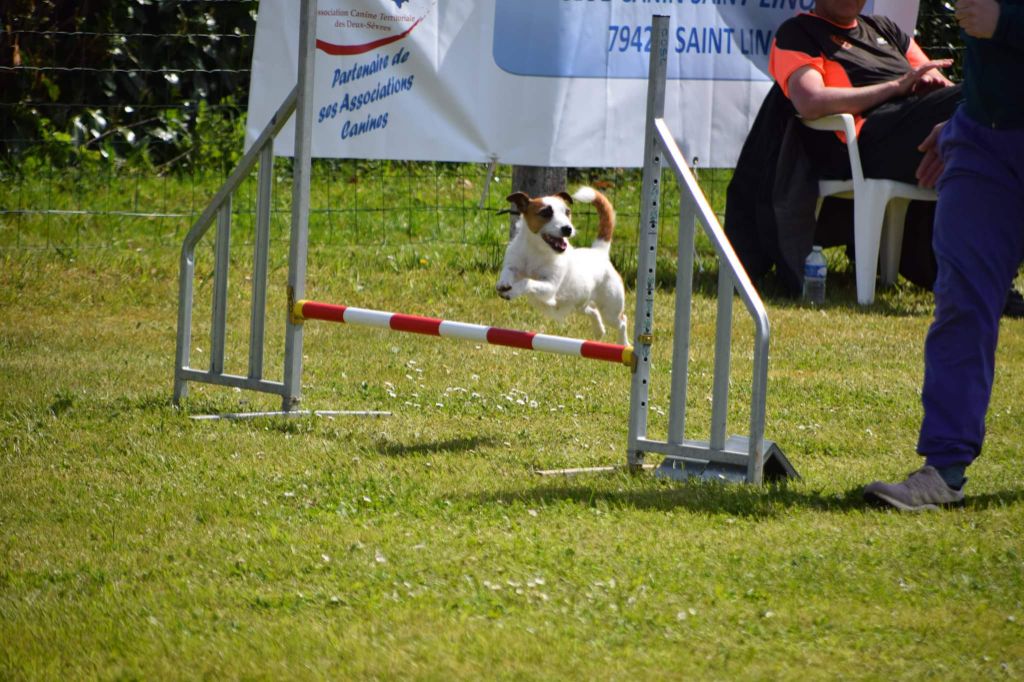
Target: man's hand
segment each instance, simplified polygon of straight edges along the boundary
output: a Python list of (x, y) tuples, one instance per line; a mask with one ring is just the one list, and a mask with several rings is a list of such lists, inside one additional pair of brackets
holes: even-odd
[(1000, 6), (997, 0), (958, 0), (956, 5), (955, 16), (961, 28), (970, 36), (976, 38), (989, 39), (994, 35), (1000, 15)]
[(918, 146), (918, 150), (925, 153), (916, 171), (916, 176), (920, 185), (927, 188), (934, 188), (945, 167), (938, 144), (938, 139), (945, 122), (936, 125), (922, 143)]
[(932, 70), (922, 74), (913, 89), (914, 94), (921, 95), (944, 88), (955, 85), (937, 69)]
[[(925, 92), (938, 87), (945, 87), (948, 82), (936, 69), (947, 68), (953, 64), (953, 59), (942, 59), (940, 60), (931, 60), (915, 68), (899, 78), (896, 82), (898, 89), (898, 96), (906, 96), (912, 93)], [(938, 86), (939, 79), (946, 82)]]

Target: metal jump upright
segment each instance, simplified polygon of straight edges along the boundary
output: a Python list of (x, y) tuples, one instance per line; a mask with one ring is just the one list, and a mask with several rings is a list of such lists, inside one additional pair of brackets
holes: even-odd
[[(290, 314), (292, 302), (304, 296), (307, 252), (312, 136), (313, 70), (315, 51), (316, 0), (300, 0), (298, 82), (184, 239), (180, 259), (179, 300), (174, 392), (175, 405), (187, 395), (188, 382), (201, 382), (281, 395), (283, 413), (290, 413), (298, 406), (301, 390), (302, 351), (302, 325), (293, 321)], [(288, 280), (289, 311), (285, 313), (285, 357), (282, 383), (264, 377), (264, 342), (274, 140), (294, 112), (295, 116), (295, 143)], [(227, 320), (227, 291), (230, 245), (232, 195), (258, 163), (258, 176), (248, 373), (244, 376), (225, 373), (224, 363)], [(192, 313), (194, 299), (195, 251), (200, 240), (209, 230), (216, 219), (214, 276), (209, 365), (207, 369), (193, 368), (190, 364)]]
[[(648, 81), (640, 235), (639, 236), (634, 345), (636, 366), (631, 385), (627, 463), (632, 470), (641, 468), (646, 452), (665, 455), (655, 474), (680, 480), (691, 477), (754, 483), (798, 475), (776, 444), (764, 438), (769, 341), (769, 324), (766, 310), (664, 120), (664, 110), (669, 40), (669, 16), (654, 16)], [(648, 437), (648, 419), (652, 345), (654, 341), (654, 307), (656, 255), (659, 226), (660, 185), (664, 158), (681, 188), (676, 293), (668, 433), (664, 442)], [(689, 358), (694, 256), (695, 224), (700, 223), (714, 247), (719, 260), (715, 354), (710, 435), (708, 442), (684, 439)], [(733, 295), (737, 292), (753, 319), (755, 335), (749, 435), (726, 437)]]

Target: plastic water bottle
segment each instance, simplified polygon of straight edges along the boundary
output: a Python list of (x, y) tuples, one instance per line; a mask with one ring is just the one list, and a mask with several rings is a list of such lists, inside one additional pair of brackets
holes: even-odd
[(825, 300), (825, 295), (827, 271), (827, 262), (820, 246), (814, 245), (811, 251), (805, 260), (802, 297), (804, 301), (812, 305), (822, 305)]

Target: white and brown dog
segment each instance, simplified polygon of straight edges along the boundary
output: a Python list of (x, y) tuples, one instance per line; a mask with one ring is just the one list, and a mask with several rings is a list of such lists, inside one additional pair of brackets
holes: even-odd
[[(551, 196), (532, 198), (519, 191), (507, 197), (519, 214), (515, 227), (515, 234), (506, 249), (502, 270), (496, 289), (501, 297), (509, 300), (525, 295), (534, 307), (560, 323), (574, 312), (582, 312), (592, 319), (594, 339), (604, 337), (606, 323), (617, 329), (620, 344), (627, 344), (627, 324), (624, 312), (625, 296), (623, 280), (610, 261), (609, 252), (615, 224), (615, 211), (610, 201), (601, 192), (589, 187), (582, 187), (572, 196), (564, 192)], [(599, 218), (598, 234), (590, 248), (575, 248), (567, 241), (577, 233), (571, 219), (571, 206), (574, 200), (595, 205)]]

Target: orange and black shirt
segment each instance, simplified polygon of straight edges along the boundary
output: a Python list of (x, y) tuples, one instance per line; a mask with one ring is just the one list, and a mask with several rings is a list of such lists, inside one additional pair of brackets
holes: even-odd
[[(812, 14), (802, 13), (786, 21), (778, 28), (769, 57), (769, 72), (789, 98), (789, 78), (800, 68), (808, 66), (820, 72), (827, 87), (860, 87), (893, 80), (929, 60), (921, 48), (889, 18), (881, 16), (860, 16), (852, 25), (842, 26)], [(862, 117), (856, 116), (858, 132), (863, 122)]]

